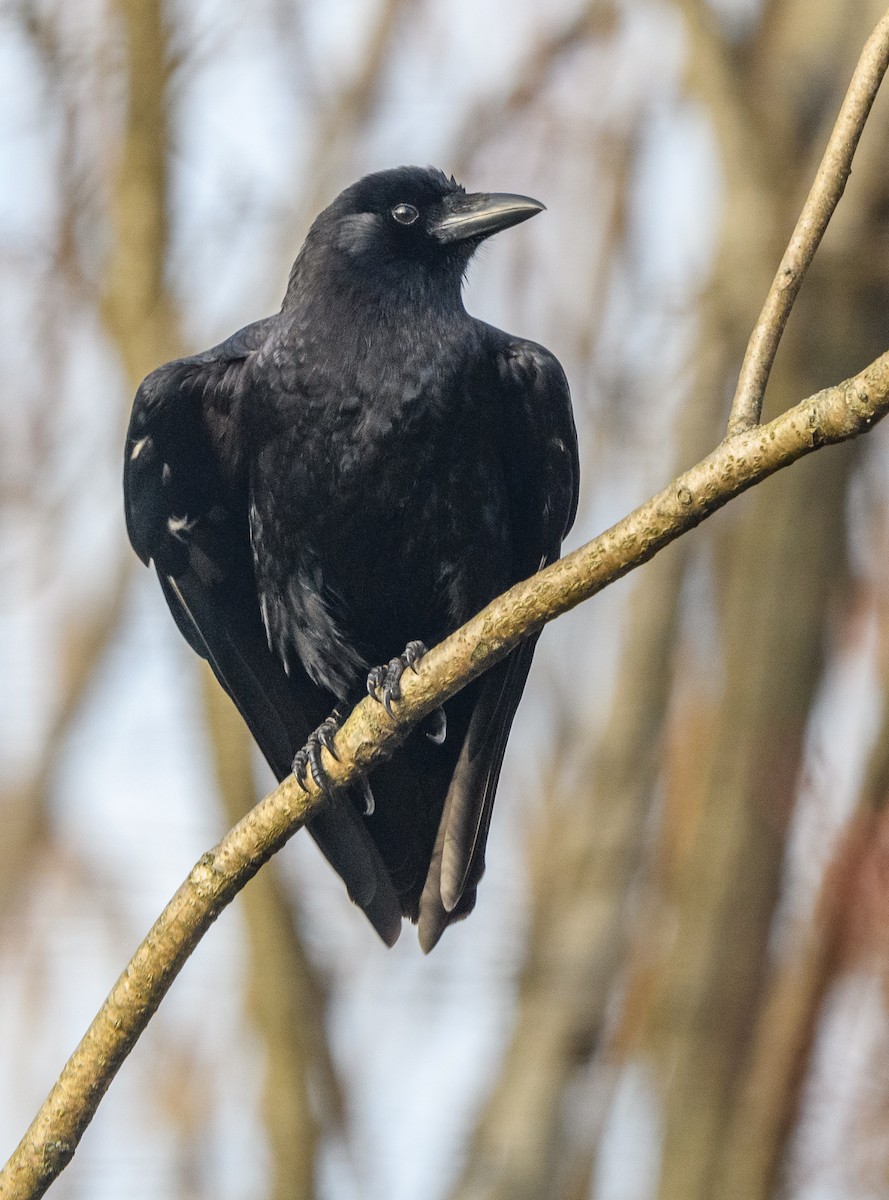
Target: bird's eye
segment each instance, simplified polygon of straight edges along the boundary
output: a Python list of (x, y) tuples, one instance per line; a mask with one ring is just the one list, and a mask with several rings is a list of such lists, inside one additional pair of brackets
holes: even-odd
[(418, 209), (410, 204), (400, 203), (393, 208), (391, 212), (392, 217), (399, 223), (405, 225), (413, 224), (418, 218), (419, 214)]

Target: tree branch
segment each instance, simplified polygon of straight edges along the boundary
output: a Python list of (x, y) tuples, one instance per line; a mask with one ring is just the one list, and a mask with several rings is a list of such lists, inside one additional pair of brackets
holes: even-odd
[[(889, 59), (889, 12), (866, 45), (812, 189), (748, 346), (727, 437), (711, 454), (602, 535), (531, 578), (516, 585), (424, 657), (418, 675), (405, 674), (395, 723), (369, 698), (357, 706), (336, 737), (337, 761), (325, 752), (325, 768), (334, 787), (343, 787), (390, 756), (420, 720), (505, 656), (523, 639), (635, 568), (752, 485), (822, 446), (845, 441), (867, 431), (889, 411), (889, 351), (849, 380), (814, 395), (765, 426), (758, 425), (762, 397), (780, 337), (805, 272), (844, 187), (858, 138)], [(126, 967), (0, 1176), (0, 1200), (31, 1200), (42, 1195), (68, 1162), (116, 1073), (194, 948), (218, 915), (257, 871), (325, 802), (313, 783), (304, 792), (291, 777), (262, 801), (196, 864)]]
[[(403, 677), (403, 698), (393, 723), (379, 704), (367, 698), (356, 707), (335, 739), (339, 762), (326, 755), (325, 766), (333, 785), (343, 787), (391, 755), (417, 722), (510, 652), (524, 638), (637, 567), (748, 488), (814, 450), (865, 433), (889, 411), (889, 351), (851, 379), (812, 396), (767, 425), (755, 427), (728, 438), (708, 456), (606, 532), (533, 577), (516, 585), (425, 656), (417, 674)], [(291, 777), (263, 800), (196, 864), (124, 971), (0, 1176), (0, 1197), (23, 1200), (41, 1196), (70, 1159), (109, 1084), (193, 949), (222, 910), (258, 870), (325, 802), (313, 783), (305, 793)]]
[(867, 118), (889, 62), (889, 14), (888, 10), (866, 43), (858, 62), (812, 186), (748, 343), (734, 396), (728, 428), (729, 434), (739, 433), (759, 423), (766, 386), (787, 320), (804, 278), (851, 173), (851, 163)]

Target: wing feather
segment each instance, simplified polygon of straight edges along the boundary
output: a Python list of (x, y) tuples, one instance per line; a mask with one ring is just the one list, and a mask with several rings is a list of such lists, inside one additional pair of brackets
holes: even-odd
[[(514, 570), (518, 581), (558, 558), (563, 539), (575, 519), (578, 497), (578, 448), (567, 382), (558, 361), (545, 349), (531, 342), (512, 340), (492, 330), (503, 342), (499, 357), (504, 436), (504, 462), (510, 495), (511, 524), (516, 547)], [(537, 639), (535, 634), (485, 676), (446, 800), (420, 904), (419, 933), (421, 945), (428, 953), (451, 921), (470, 912), (484, 868), (484, 856), (493, 805), (509, 732), (528, 676)]]
[[(233, 700), (279, 781), (290, 773), (293, 755), (326, 715), (329, 701), (295, 663), (288, 674), (268, 645), (259, 607), (248, 526), (246, 485), (235, 452), (239, 439), (231, 434), (240, 419), (246, 358), (264, 339), (268, 322), (257, 322), (207, 353), (165, 364), (146, 379), (137, 393), (126, 446), (124, 485), (127, 528), (133, 547), (145, 563), (154, 562), (167, 603), (181, 633), (192, 648), (209, 662), (218, 680)], [(401, 906), (379, 853), (350, 798), (344, 797), (318, 814), (308, 828), (384, 941), (391, 945), (401, 929)]]

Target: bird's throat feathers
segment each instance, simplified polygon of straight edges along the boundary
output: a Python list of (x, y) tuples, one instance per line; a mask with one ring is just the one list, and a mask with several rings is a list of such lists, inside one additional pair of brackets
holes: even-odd
[(319, 286), (322, 276), (310, 254), (303, 252), (295, 263), (282, 310), (288, 329), (288, 338), (299, 345), (300, 354), (316, 366), (322, 363), (342, 380), (358, 367), (380, 371), (384, 377), (394, 363), (406, 368), (418, 357), (454, 356), (455, 348), (471, 339), (477, 323), (467, 314), (462, 302), (460, 271), (433, 282), (424, 270), (400, 271), (391, 281), (385, 271), (357, 272), (349, 269), (348, 262), (332, 262), (328, 254), (323, 269), (323, 286)]
[(426, 260), (389, 258), (380, 252), (364, 255), (356, 250), (357, 239), (349, 238), (332, 253), (328, 244), (318, 247), (310, 236), (293, 265), (281, 312), (305, 310), (309, 305), (317, 311), (320, 297), (327, 319), (366, 320), (403, 324), (428, 318), (431, 313), (444, 319), (465, 317), (462, 295), (462, 284), (469, 258), (461, 254), (431, 263)]

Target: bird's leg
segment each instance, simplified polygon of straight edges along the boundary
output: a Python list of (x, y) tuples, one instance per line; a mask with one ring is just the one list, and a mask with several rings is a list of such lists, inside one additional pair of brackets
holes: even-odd
[[(392, 703), (401, 700), (401, 679), (405, 670), (409, 668), (416, 674), (418, 661), (428, 652), (425, 644), (420, 641), (410, 641), (403, 654), (394, 658), (387, 664), (373, 668), (367, 677), (367, 693), (374, 699), (383, 704), (389, 716), (394, 718)], [(445, 741), (447, 727), (446, 716), (443, 708), (439, 708), (423, 723), (429, 726), (425, 731), (427, 738), (438, 746)]]
[(324, 747), (335, 760), (339, 761), (334, 744), (334, 740), (345, 719), (345, 714), (338, 709), (334, 709), (333, 713), (323, 721), (319, 727), (309, 735), (306, 744), (294, 757), (292, 768), (297, 783), (305, 791), (308, 774), (327, 799), (331, 798), (329, 783), (321, 762), (321, 752)]

